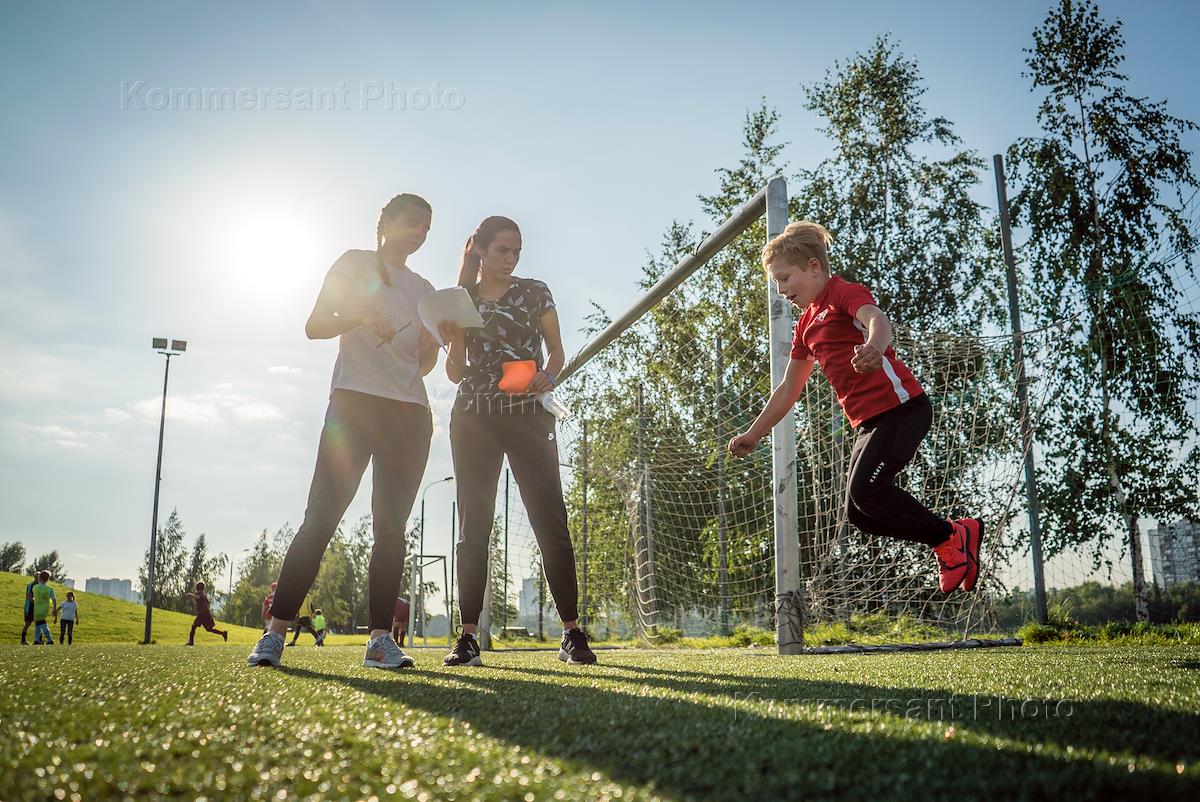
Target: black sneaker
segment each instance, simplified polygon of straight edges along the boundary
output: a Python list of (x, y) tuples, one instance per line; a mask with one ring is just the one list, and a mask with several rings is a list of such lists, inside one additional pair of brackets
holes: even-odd
[(564, 632), (558, 659), (569, 664), (593, 664), (597, 663), (597, 657), (588, 644), (590, 637), (582, 630), (578, 628), (573, 628)]
[(459, 666), (483, 666), (479, 646), (475, 637), (463, 632), (458, 638), (454, 649), (444, 657), (443, 664), (448, 667)]

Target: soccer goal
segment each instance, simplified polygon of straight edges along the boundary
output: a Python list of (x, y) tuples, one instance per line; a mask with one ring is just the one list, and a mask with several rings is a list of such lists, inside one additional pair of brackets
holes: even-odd
[[(559, 426), (560, 456), (571, 526), (581, 570), (582, 609), (585, 623), (598, 637), (636, 635), (651, 641), (773, 631), (779, 654), (802, 651), (806, 628), (826, 627), (824, 642), (855, 641), (865, 632), (882, 639), (944, 641), (992, 630), (992, 599), (1018, 579), (1006, 572), (1029, 546), (1020, 521), (1023, 440), (1014, 415), (1013, 337), (918, 332), (896, 326), (895, 347), (935, 401), (935, 425), (901, 480), (915, 494), (943, 516), (977, 515), (988, 521), (987, 559), (976, 592), (945, 595), (937, 590), (937, 572), (928, 547), (865, 536), (847, 522), (844, 504), (846, 466), (854, 435), (826, 381), (817, 372), (799, 403), (750, 457), (730, 458), (725, 444), (752, 421), (782, 377), (789, 357), (794, 315), (758, 263), (761, 248), (788, 223), (787, 183), (777, 177), (699, 243), (681, 243), (679, 262), (650, 279), (642, 297), (619, 317), (596, 327), (593, 337), (560, 373), (559, 394), (575, 414)], [(496, 508), (515, 511), (504, 522), (505, 551), (519, 571), (537, 565), (536, 546), (520, 506), (507, 497)], [(523, 588), (516, 607), (527, 608), (531, 593), (548, 621), (554, 617), (543, 589)], [(1033, 334), (1023, 341), (1027, 355), (1050, 341)], [(1028, 403), (1035, 409), (1043, 400), (1033, 386)]]

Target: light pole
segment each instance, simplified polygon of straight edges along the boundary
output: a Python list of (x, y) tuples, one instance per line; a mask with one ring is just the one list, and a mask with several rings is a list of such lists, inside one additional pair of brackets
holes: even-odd
[[(425, 624), (423, 601), (423, 584), (425, 517), (425, 494), (432, 486), (453, 481), (453, 475), (430, 483), (424, 488), (421, 495), (420, 512), (420, 528), (418, 552), (419, 564), (414, 562), (414, 571), (419, 573), (415, 577), (418, 581), (418, 593), (422, 599), (421, 610), (422, 632)], [(410, 646), (415, 646), (415, 622), (417, 602), (417, 598), (410, 599), (410, 604), (408, 628), (410, 642)]]
[(153, 501), (152, 524), (147, 584), (145, 601), (146, 609), (143, 644), (149, 644), (151, 640), (152, 611), (153, 607), (157, 537), (157, 522), (165, 424), (165, 414), (170, 358), (186, 352), (187, 342), (183, 340), (171, 340), (168, 348), (168, 338), (152, 338), (152, 347), (166, 358), (162, 404), (161, 408), (156, 470)]
[[(232, 597), (232, 585), (234, 562), (234, 557), (226, 555), (230, 562), (230, 571), (229, 584), (228, 597)], [(238, 556), (252, 550), (252, 549), (248, 547), (235, 554)]]

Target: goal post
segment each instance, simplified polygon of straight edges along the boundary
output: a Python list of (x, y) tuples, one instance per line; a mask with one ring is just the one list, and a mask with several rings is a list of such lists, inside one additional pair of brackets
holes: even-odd
[[(565, 365), (557, 381), (562, 386), (685, 281), (765, 215), (767, 240), (783, 232), (788, 222), (788, 199), (786, 179), (776, 177), (731, 215), (690, 253), (683, 258), (624, 313), (595, 336)], [(795, 654), (803, 650), (803, 601), (800, 571), (799, 534), (797, 507), (797, 450), (795, 413), (791, 409), (772, 430), (772, 466), (776, 641), (779, 654)], [(793, 321), (790, 304), (775, 291), (770, 280), (765, 280), (771, 384), (772, 389), (782, 381), (789, 360)]]

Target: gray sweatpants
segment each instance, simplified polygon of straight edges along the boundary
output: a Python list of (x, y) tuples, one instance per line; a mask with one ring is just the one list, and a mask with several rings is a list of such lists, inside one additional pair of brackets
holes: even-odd
[(305, 517), (283, 561), (270, 612), (275, 618), (292, 621), (316, 577), (326, 548), (355, 494), (368, 463), (372, 462), (372, 518), (374, 541), (368, 569), (370, 628), (389, 630), (404, 570), (406, 523), (426, 467), (432, 433), (432, 421), (428, 407), (337, 388), (332, 394), (321, 436)]

